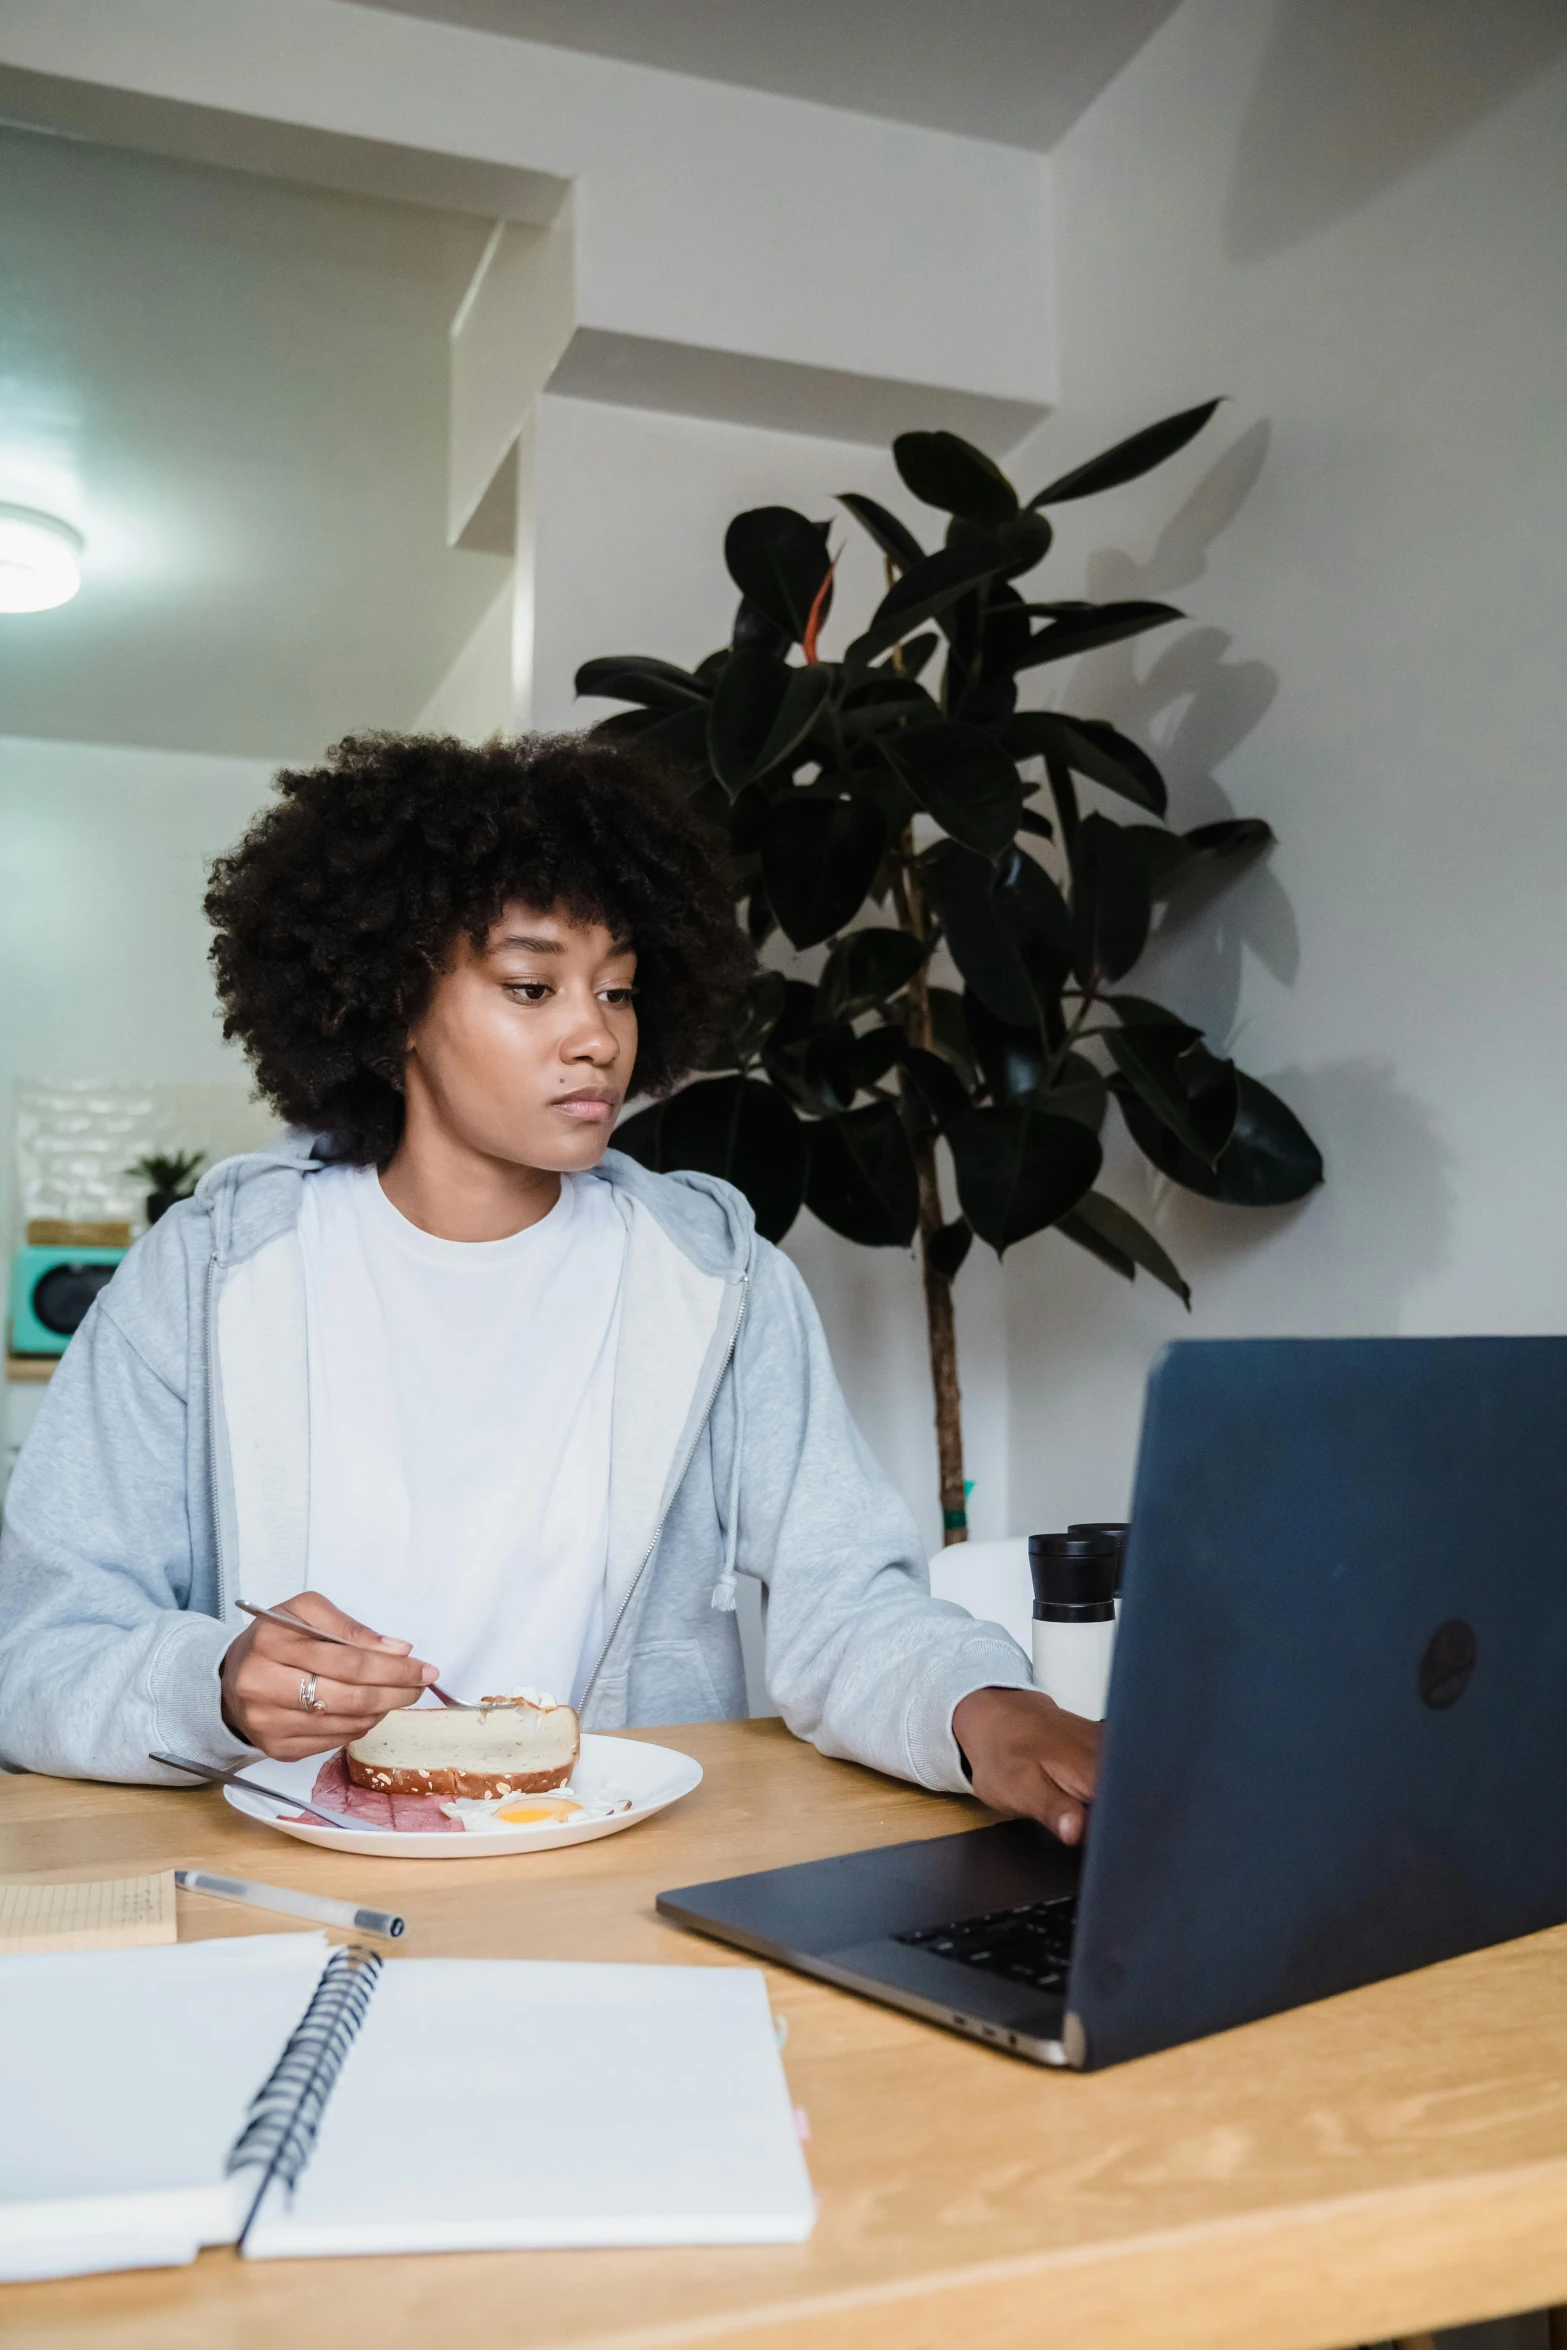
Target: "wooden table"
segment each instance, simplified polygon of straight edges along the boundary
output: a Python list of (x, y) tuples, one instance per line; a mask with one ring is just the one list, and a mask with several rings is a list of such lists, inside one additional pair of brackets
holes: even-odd
[[(808, 2245), (780, 2248), (572, 2252), (248, 2264), (223, 2250), (189, 2268), (0, 2288), (0, 2335), (9, 2350), (360, 2350), (441, 2350), (480, 2343), (510, 2350), (780, 2350), (799, 2341), (817, 2350), (1118, 2350), (1320, 2350), (1567, 2300), (1567, 1928), (1094, 2076), (1051, 2074), (789, 1973), (768, 1970), (793, 2097), (806, 2110), (821, 2219)], [(658, 1888), (973, 1824), (976, 1808), (822, 1759), (769, 1721), (647, 1732), (696, 1754), (708, 1775), (693, 1798), (625, 1836), (525, 1860), (384, 1864), (286, 1844), (227, 1809), (215, 1793), (120, 1789), (30, 1777), (0, 1779), (0, 1873), (113, 1874), (180, 1862), (306, 1885), (405, 1912), (408, 1955), (496, 1955), (726, 1965), (736, 1956), (657, 1921)], [(285, 1930), (288, 1922), (181, 1894), (181, 1936)]]

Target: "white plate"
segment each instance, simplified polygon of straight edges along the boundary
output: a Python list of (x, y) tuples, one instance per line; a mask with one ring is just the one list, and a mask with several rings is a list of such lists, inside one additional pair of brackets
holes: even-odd
[(302, 1842), (369, 1857), (446, 1860), (480, 1859), (532, 1852), (595, 1840), (627, 1829), (692, 1792), (704, 1776), (700, 1764), (678, 1751), (632, 1739), (584, 1732), (570, 1791), (589, 1802), (630, 1797), (630, 1809), (589, 1820), (539, 1824), (478, 1833), (380, 1830), (353, 1831), (279, 1817), (277, 1808), (245, 1789), (248, 1776), (308, 1804), (324, 1756), (293, 1762), (267, 1760), (249, 1768), (224, 1787), (225, 1800), (241, 1813)]

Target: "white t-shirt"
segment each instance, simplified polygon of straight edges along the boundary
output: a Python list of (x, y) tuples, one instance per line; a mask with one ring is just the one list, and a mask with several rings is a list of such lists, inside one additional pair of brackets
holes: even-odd
[(592, 1176), (563, 1176), (559, 1202), (537, 1225), (494, 1243), (456, 1243), (411, 1225), (384, 1195), (376, 1170), (337, 1168), (306, 1182), (299, 1229), (304, 1266), (310, 1394), (309, 1586), (380, 1632), (412, 1640), (416, 1655), (438, 1666), (443, 1687), (464, 1700), (532, 1685), (577, 1700), (602, 1646), (612, 1396), (626, 1230), (608, 1185)]

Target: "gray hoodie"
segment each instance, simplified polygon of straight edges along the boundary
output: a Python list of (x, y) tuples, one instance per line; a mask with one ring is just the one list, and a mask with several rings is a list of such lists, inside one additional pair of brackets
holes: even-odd
[[(606, 1642), (582, 1708), (589, 1729), (731, 1717), (747, 1711), (733, 1579), (745, 1573), (763, 1586), (767, 1688), (788, 1726), (823, 1750), (938, 1789), (965, 1788), (950, 1717), (975, 1687), (1032, 1685), (1024, 1654), (1003, 1630), (931, 1597), (914, 1524), (849, 1419), (811, 1300), (790, 1262), (756, 1234), (748, 1204), (730, 1185), (698, 1174), (656, 1175), (612, 1151), (596, 1173), (611, 1186), (629, 1232), (612, 1423)], [(217, 1670), (244, 1623), (236, 1599), (269, 1605), (310, 1586), (308, 1359), (297, 1215), (316, 1162), (305, 1139), (219, 1165), (130, 1252), (65, 1353), (11, 1480), (0, 1544), (0, 1756), (14, 1767), (108, 1780), (174, 1781), (148, 1754), (159, 1749), (226, 1766), (251, 1755), (222, 1723)]]

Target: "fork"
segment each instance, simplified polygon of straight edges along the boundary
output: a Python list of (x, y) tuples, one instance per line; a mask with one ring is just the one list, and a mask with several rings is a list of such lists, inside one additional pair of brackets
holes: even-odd
[(236, 1785), (336, 1829), (360, 1833), (391, 1833), (377, 1822), (361, 1820), (318, 1807), (242, 1776), (250, 1767), (241, 1763), (226, 1769), (205, 1764), (167, 1752), (153, 1752), (149, 1759), (219, 1786)]
[[(361, 1649), (364, 1645), (324, 1631), (282, 1609), (259, 1606), (241, 1599), (234, 1602), (237, 1608), (251, 1617), (279, 1625), (326, 1644)], [(445, 1706), (454, 1710), (476, 1710), (472, 1707), (454, 1698), (437, 1683), (428, 1684), (431, 1693)]]

